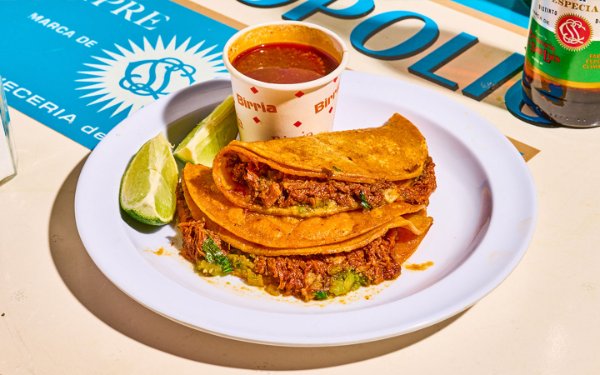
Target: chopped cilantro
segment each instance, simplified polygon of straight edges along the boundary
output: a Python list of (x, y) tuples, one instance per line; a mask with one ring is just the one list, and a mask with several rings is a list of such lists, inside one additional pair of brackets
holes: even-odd
[(216, 244), (211, 237), (207, 237), (202, 244), (202, 249), (205, 254), (206, 261), (210, 263), (217, 264), (221, 267), (223, 273), (227, 274), (232, 272), (232, 267), (231, 263), (227, 257)]
[(332, 170), (333, 170), (337, 172), (341, 172), (342, 170), (336, 166), (332, 166)]
[(361, 199), (360, 205), (364, 208), (362, 209), (368, 210), (372, 209), (372, 207), (368, 202), (364, 193), (364, 192), (361, 191), (359, 195), (360, 201)]
[(314, 299), (317, 300), (323, 300), (328, 298), (328, 296), (327, 292), (323, 290), (319, 290), (314, 293)]

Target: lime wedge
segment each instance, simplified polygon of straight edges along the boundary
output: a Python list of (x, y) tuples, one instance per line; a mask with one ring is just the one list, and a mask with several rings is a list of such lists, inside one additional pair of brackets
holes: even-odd
[(132, 158), (122, 178), (119, 201), (122, 209), (133, 218), (143, 223), (154, 225), (162, 225), (172, 221), (176, 206), (176, 188), (178, 180), (178, 169), (177, 164), (171, 152), (171, 146), (163, 134), (161, 133), (145, 143)]
[(184, 162), (189, 162), (195, 164), (200, 164), (211, 167), (215, 156), (222, 148), (237, 137), (238, 130), (237, 125), (237, 118), (234, 107), (233, 96), (229, 96), (220, 104), (187, 135), (184, 139), (177, 147), (174, 152), (175, 157)]

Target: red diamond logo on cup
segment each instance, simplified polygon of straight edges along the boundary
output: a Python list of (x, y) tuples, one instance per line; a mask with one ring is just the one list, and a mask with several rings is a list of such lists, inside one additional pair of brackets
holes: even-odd
[(293, 125), (296, 127), (298, 127), (302, 125), (303, 124), (299, 121), (296, 121)]
[(338, 78), (337, 77), (333, 79), (333, 82), (337, 82)]
[(295, 93), (295, 96), (299, 98), (303, 96), (305, 94), (301, 91), (299, 91)]
[(260, 123), (261, 122), (259, 118), (255, 116), (253, 119), (256, 124)]
[(255, 94), (258, 93), (258, 89), (255, 87), (251, 87), (250, 90), (253, 91), (251, 92)]

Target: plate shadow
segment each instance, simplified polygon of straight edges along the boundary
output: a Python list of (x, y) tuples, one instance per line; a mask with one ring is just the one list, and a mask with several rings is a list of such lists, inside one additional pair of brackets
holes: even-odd
[(74, 199), (77, 181), (84, 163), (84, 158), (69, 175), (59, 190), (52, 209), (49, 227), (49, 240), (51, 255), (58, 272), (68, 288), (81, 304), (99, 319), (115, 330), (145, 345), (176, 356), (202, 363), (234, 368), (278, 371), (287, 370), (304, 370), (330, 367), (357, 362), (377, 357), (406, 348), (436, 333), (460, 318), (464, 312), (432, 326), (412, 333), (396, 337), (368, 343), (331, 347), (307, 348), (281, 347), (249, 343), (220, 337), (193, 329), (170, 320), (144, 307), (123, 293), (102, 274), (87, 253), (79, 237), (76, 226), (74, 208)]

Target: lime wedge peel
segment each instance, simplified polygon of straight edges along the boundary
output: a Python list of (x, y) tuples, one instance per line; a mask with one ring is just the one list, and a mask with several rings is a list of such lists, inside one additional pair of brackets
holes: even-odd
[(171, 145), (162, 133), (161, 133), (145, 143), (132, 158), (122, 178), (120, 190), (119, 202), (122, 210), (138, 221), (152, 225), (162, 225), (171, 222), (174, 216), (176, 205), (176, 189), (178, 181), (178, 169), (177, 164), (171, 152)]
[(215, 156), (223, 147), (236, 138), (238, 133), (237, 122), (237, 118), (235, 110), (233, 97), (231, 95), (226, 98), (204, 119), (191, 131), (177, 147), (174, 152), (175, 157), (183, 162), (189, 162), (195, 164), (200, 164), (211, 167)]

